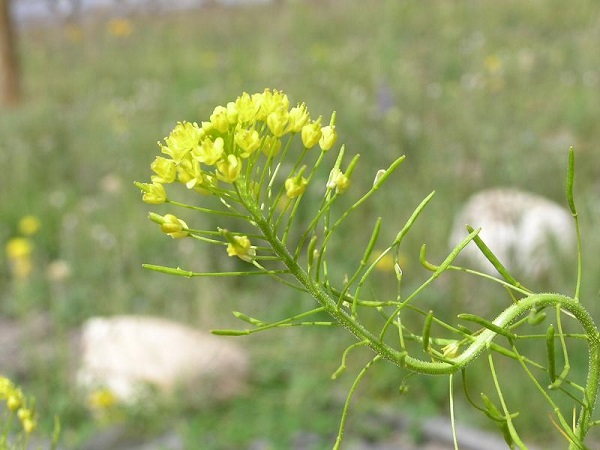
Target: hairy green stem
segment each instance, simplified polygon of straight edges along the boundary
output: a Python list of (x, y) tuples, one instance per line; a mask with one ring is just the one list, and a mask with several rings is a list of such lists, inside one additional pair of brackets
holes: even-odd
[(247, 207), (265, 238), (271, 245), (275, 254), (279, 256), (290, 272), (334, 320), (356, 336), (359, 341), (363, 341), (379, 355), (399, 366), (418, 373), (448, 375), (466, 367), (477, 358), (482, 351), (499, 335), (497, 329), (507, 329), (515, 321), (533, 308), (542, 309), (549, 306), (556, 306), (572, 314), (581, 325), (588, 337), (589, 364), (588, 375), (585, 388), (584, 400), (574, 432), (583, 441), (591, 423), (591, 418), (597, 398), (597, 388), (600, 381), (600, 334), (591, 316), (579, 301), (560, 294), (532, 294), (520, 300), (506, 309), (492, 321), (494, 329), (486, 328), (474, 338), (470, 345), (459, 355), (449, 361), (428, 361), (409, 356), (405, 350), (400, 351), (392, 347), (373, 334), (350, 312), (339, 306), (337, 298), (333, 298), (321, 285), (314, 282), (278, 237), (267, 219), (263, 217), (260, 210), (251, 199), (242, 194)]

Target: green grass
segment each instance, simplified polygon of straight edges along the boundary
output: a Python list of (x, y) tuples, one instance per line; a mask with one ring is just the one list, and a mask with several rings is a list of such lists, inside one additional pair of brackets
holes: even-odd
[[(35, 239), (35, 271), (27, 286), (19, 286), (10, 278), (6, 259), (0, 260), (0, 310), (17, 318), (39, 311), (48, 312), (58, 325), (57, 344), (64, 343), (68, 331), (92, 315), (126, 313), (160, 314), (207, 329), (237, 326), (229, 311), (236, 309), (265, 318), (283, 317), (311, 303), (276, 285), (268, 302), (259, 295), (265, 286), (259, 282), (172, 278), (140, 269), (142, 262), (178, 266), (193, 270), (217, 270), (232, 266), (232, 261), (199, 244), (192, 248), (166, 238), (145, 218), (149, 209), (131, 183), (149, 179), (149, 164), (157, 153), (156, 141), (162, 139), (178, 120), (204, 120), (216, 105), (233, 99), (243, 91), (254, 92), (270, 87), (286, 90), (292, 102), (305, 101), (313, 113), (327, 116), (335, 108), (340, 139), (351, 153), (362, 154), (353, 184), (359, 193), (371, 185), (375, 172), (403, 153), (408, 159), (390, 184), (344, 231), (355, 242), (367, 242), (377, 214), (384, 217), (384, 237), (393, 238), (418, 202), (434, 188), (437, 195), (406, 242), (405, 290), (427, 276), (418, 264), (418, 247), (426, 241), (432, 262), (444, 257), (453, 210), (472, 192), (498, 184), (535, 191), (563, 203), (568, 146), (575, 145), (577, 160), (576, 199), (580, 207), (586, 244), (583, 301), (597, 304), (600, 239), (594, 232), (598, 225), (598, 170), (600, 58), (599, 4), (591, 0), (575, 0), (565, 9), (563, 2), (395, 1), (332, 0), (320, 2), (291, 2), (287, 6), (205, 10), (172, 16), (133, 18), (134, 32), (126, 38), (109, 35), (103, 18), (79, 28), (30, 28), (21, 30), (19, 46), (26, 98), (21, 108), (0, 112), (0, 196), (0, 243), (15, 235), (17, 221), (25, 214), (38, 215), (44, 224)], [(351, 371), (339, 382), (326, 381), (338, 364), (340, 352), (351, 340), (341, 332), (307, 329), (299, 333), (277, 331), (242, 341), (256, 360), (252, 394), (210, 412), (174, 408), (168, 421), (184, 429), (190, 440), (211, 436), (217, 448), (238, 448), (253, 438), (270, 435), (277, 448), (284, 448), (298, 429), (330, 436), (337, 426), (342, 396), (351, 381)], [(54, 367), (40, 367), (28, 381), (43, 416), (61, 415), (66, 443), (79, 443), (96, 426), (75, 399), (63, 360)], [(391, 401), (398, 410), (410, 414), (412, 402), (395, 395), (402, 377), (394, 367), (383, 365), (371, 373), (356, 395), (365, 402)], [(419, 399), (424, 410), (445, 407), (445, 385), (413, 380), (412, 399)], [(448, 309), (465, 290), (459, 280), (445, 278), (429, 295), (428, 301)], [(65, 260), (72, 270), (69, 278), (61, 282), (48, 279), (45, 269), (55, 260)], [(542, 432), (559, 439), (547, 420), (523, 422), (533, 436)], [(358, 259), (363, 249), (340, 245), (335, 249), (345, 260)], [(556, 282), (551, 288), (572, 293), (574, 280)], [(360, 412), (350, 418), (350, 431), (360, 423)], [(515, 385), (514, 398), (522, 398), (524, 388)]]

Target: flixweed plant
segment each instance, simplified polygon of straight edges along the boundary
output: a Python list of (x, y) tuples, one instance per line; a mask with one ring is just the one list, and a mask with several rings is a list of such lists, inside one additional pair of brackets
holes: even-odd
[[(3, 426), (0, 435), (0, 449), (23, 449), (27, 448), (30, 435), (35, 430), (37, 421), (35, 416), (35, 412), (31, 406), (31, 401), (26, 398), (21, 388), (14, 384), (9, 378), (0, 375), (0, 399), (4, 404), (4, 410), (2, 413), (2, 420)], [(11, 426), (16, 419), (20, 424), (15, 436), (12, 435), (13, 430)]]
[[(0, 421), (1, 425), (0, 436), (0, 450), (18, 450), (30, 448), (30, 438), (37, 428), (38, 418), (35, 410), (33, 398), (27, 398), (22, 389), (10, 379), (4, 375), (0, 375), (0, 394), (1, 410)], [(48, 447), (52, 450), (56, 448), (60, 433), (60, 421), (55, 417), (54, 428), (51, 442)]]
[[(373, 183), (365, 192), (353, 193), (352, 180), (359, 156), (347, 157), (344, 145), (337, 147), (336, 112), (328, 121), (310, 116), (306, 104), (291, 105), (286, 93), (268, 89), (261, 93), (244, 94), (224, 106), (217, 106), (206, 122), (179, 122), (159, 146), (162, 154), (151, 163), (153, 174), (149, 183), (136, 182), (146, 203), (184, 209), (227, 223), (229, 228), (197, 229), (172, 213), (162, 215), (150, 213), (149, 218), (160, 226), (161, 231), (174, 239), (197, 239), (247, 263), (248, 270), (208, 273), (146, 264), (147, 269), (185, 277), (208, 276), (266, 276), (315, 298), (316, 307), (270, 323), (239, 312), (233, 314), (247, 325), (238, 330), (213, 330), (215, 334), (240, 336), (275, 328), (301, 325), (338, 326), (353, 334), (357, 340), (344, 351), (336, 376), (344, 370), (349, 352), (362, 346), (372, 349), (372, 356), (355, 378), (343, 409), (334, 448), (340, 448), (350, 400), (358, 384), (374, 364), (387, 359), (405, 373), (448, 377), (450, 416), (455, 431), (453, 384), (456, 376), (465, 377), (475, 360), (482, 359), (489, 368), (492, 390), (477, 400), (464, 391), (468, 401), (500, 426), (509, 448), (527, 448), (516, 426), (518, 413), (506, 402), (506, 385), (516, 379), (502, 380), (498, 375), (497, 362), (501, 357), (515, 361), (522, 370), (523, 380), (548, 403), (550, 419), (572, 449), (585, 449), (588, 433), (599, 422), (594, 415), (600, 371), (600, 335), (592, 317), (579, 299), (581, 279), (581, 256), (578, 260), (578, 273), (574, 296), (532, 292), (514, 278), (478, 236), (479, 231), (467, 226), (464, 240), (438, 265), (429, 262), (423, 245), (420, 260), (431, 275), (409, 294), (402, 290), (403, 271), (400, 251), (403, 241), (434, 194), (427, 196), (414, 210), (391, 243), (381, 245), (382, 218), (375, 220), (369, 235), (364, 237), (365, 246), (362, 257), (339, 283), (334, 280), (335, 252), (328, 252), (343, 223), (375, 195), (405, 161), (401, 155), (386, 168), (373, 173)], [(463, 271), (493, 281), (510, 293), (511, 304), (492, 319), (467, 312), (450, 321), (428, 308), (418, 307), (423, 293), (443, 272)], [(395, 298), (378, 299), (367, 283), (379, 261), (392, 257), (396, 290)], [(472, 240), (500, 274), (496, 277), (452, 264), (463, 248)], [(590, 356), (586, 380), (578, 383), (571, 372), (570, 347), (584, 341)], [(567, 182), (567, 199), (581, 248), (578, 218), (573, 198), (574, 153), (570, 148)], [(542, 350), (532, 355), (521, 350), (525, 343), (539, 340)], [(186, 190), (199, 194), (195, 202), (179, 202)], [(580, 325), (575, 333), (566, 322), (574, 320)], [(355, 196), (356, 201), (340, 202), (341, 196)], [(320, 320), (325, 312), (331, 321)], [(306, 210), (313, 211), (306, 221)], [(456, 431), (453, 444), (458, 448)], [(562, 406), (565, 398), (571, 406)]]

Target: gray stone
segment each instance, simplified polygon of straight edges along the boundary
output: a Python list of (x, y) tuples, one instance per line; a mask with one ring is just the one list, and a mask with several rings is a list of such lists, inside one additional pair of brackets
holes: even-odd
[(238, 345), (225, 337), (218, 337), (176, 322), (161, 318), (138, 316), (117, 316), (113, 317), (94, 317), (84, 323), (81, 330), (79, 367), (76, 372), (77, 385), (90, 392), (99, 389), (108, 389), (118, 401), (127, 404), (136, 403), (149, 385), (161, 395), (171, 395), (180, 390), (187, 395), (201, 396), (212, 399), (221, 400), (238, 395), (244, 390), (249, 366), (248, 354)]

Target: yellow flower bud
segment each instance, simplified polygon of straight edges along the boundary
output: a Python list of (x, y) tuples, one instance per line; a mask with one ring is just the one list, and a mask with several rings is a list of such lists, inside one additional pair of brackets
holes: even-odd
[(319, 144), (322, 150), (326, 151), (330, 149), (335, 143), (337, 139), (337, 134), (335, 125), (336, 117), (336, 113), (335, 110), (332, 114), (329, 125), (324, 127), (321, 129), (322, 135), (319, 141)]
[(326, 151), (330, 149), (335, 143), (337, 139), (337, 133), (334, 126), (326, 126), (321, 129), (322, 135), (319, 141), (319, 144), (322, 150)]
[(257, 120), (266, 120), (271, 113), (280, 109), (289, 110), (289, 100), (286, 94), (280, 91), (275, 90), (265, 89), (264, 93), (256, 95), (255, 99), (259, 102), (260, 108), (257, 115)]
[(18, 418), (22, 421), (29, 419), (31, 419), (32, 415), (32, 413), (29, 409), (25, 408), (20, 408), (19, 410), (18, 408), (17, 414)]
[(253, 152), (257, 150), (260, 145), (260, 137), (257, 131), (253, 129), (251, 130), (241, 128), (241, 129), (236, 130), (234, 137), (235, 144), (243, 151), (238, 155), (242, 158), (248, 158)]
[(302, 140), (304, 147), (308, 149), (314, 147), (318, 143), (321, 138), (322, 134), (321, 127), (321, 117), (315, 121), (307, 124), (302, 127), (301, 134)]
[(272, 157), (278, 154), (280, 150), (282, 145), (280, 140), (274, 136), (265, 136), (261, 147), (261, 151), (268, 157)]
[(189, 236), (189, 232), (187, 224), (182, 220), (171, 214), (167, 214), (163, 217), (163, 221), (160, 227), (162, 232), (174, 238), (183, 238)]
[(196, 159), (190, 159), (188, 160), (184, 160), (176, 169), (178, 180), (183, 184), (189, 189), (191, 189), (203, 182), (204, 178), (199, 161)]
[(289, 120), (289, 113), (286, 109), (280, 108), (275, 111), (271, 112), (267, 117), (267, 124), (272, 134), (277, 137), (281, 137), (287, 133), (287, 127)]
[(162, 184), (156, 182), (150, 183), (152, 184), (135, 182), (135, 185), (140, 188), (143, 194), (142, 200), (147, 203), (152, 204), (161, 204), (165, 202), (167, 198), (165, 189)]
[(163, 153), (167, 154), (169, 156), (178, 164), (193, 148), (197, 146), (203, 135), (203, 133), (196, 123), (182, 122), (178, 122), (176, 126), (170, 134), (165, 140), (166, 146), (159, 144)]
[(152, 181), (159, 183), (171, 183), (175, 180), (176, 174), (176, 164), (174, 160), (159, 156), (155, 158), (155, 159), (151, 165), (151, 169), (157, 174), (152, 177)]
[(224, 142), (223, 138), (217, 137), (214, 142), (210, 138), (206, 137), (198, 148), (194, 155), (200, 163), (204, 163), (208, 165), (214, 165), (221, 157), (224, 151)]
[(442, 348), (442, 353), (444, 357), (449, 358), (454, 358), (459, 355), (459, 351), (460, 345), (455, 341), (447, 345)]
[(220, 180), (227, 182), (232, 183), (237, 180), (241, 172), (242, 164), (241, 160), (236, 156), (230, 153), (226, 159), (222, 159), (217, 163), (217, 167), (218, 171), (217, 176)]
[(14, 411), (18, 410), (22, 405), (23, 404), (23, 400), (22, 395), (19, 395), (20, 391), (16, 390), (7, 398), (6, 403), (9, 410)]
[(30, 418), (29, 418), (22, 421), (22, 425), (24, 430), (28, 435), (34, 431), (35, 431), (36, 425), (36, 421)]
[(289, 127), (291, 132), (296, 133), (300, 132), (304, 126), (308, 123), (310, 119), (308, 111), (306, 106), (304, 103), (292, 108), (289, 113)]
[(229, 124), (233, 124), (237, 123), (238, 119), (238, 110), (235, 102), (228, 102), (226, 108), (226, 116), (229, 123)]
[(227, 252), (229, 256), (237, 256), (244, 261), (248, 262), (252, 262), (256, 254), (255, 247), (252, 246), (250, 241), (247, 236), (232, 236), (228, 236), (229, 242), (227, 246)]
[(227, 133), (229, 126), (229, 121), (227, 115), (227, 109), (222, 106), (217, 106), (214, 110), (212, 115), (210, 117), (210, 121), (215, 129), (220, 133)]
[(256, 116), (259, 109), (259, 104), (256, 96), (252, 96), (245, 92), (236, 99), (235, 103), (238, 115), (237, 122), (241, 124), (245, 124), (256, 120)]
[(285, 181), (284, 186), (286, 190), (286, 194), (289, 199), (297, 197), (303, 193), (306, 189), (307, 183), (308, 185), (308, 180), (300, 175), (291, 177)]
[(36, 422), (34, 419), (33, 414), (31, 410), (26, 408), (20, 408), (17, 413), (19, 419), (25, 432), (29, 434), (34, 431), (36, 426)]
[(350, 184), (348, 177), (341, 171), (337, 168), (334, 168), (330, 173), (329, 179), (326, 186), (329, 189), (336, 189), (336, 193), (341, 194), (345, 192), (348, 188)]

